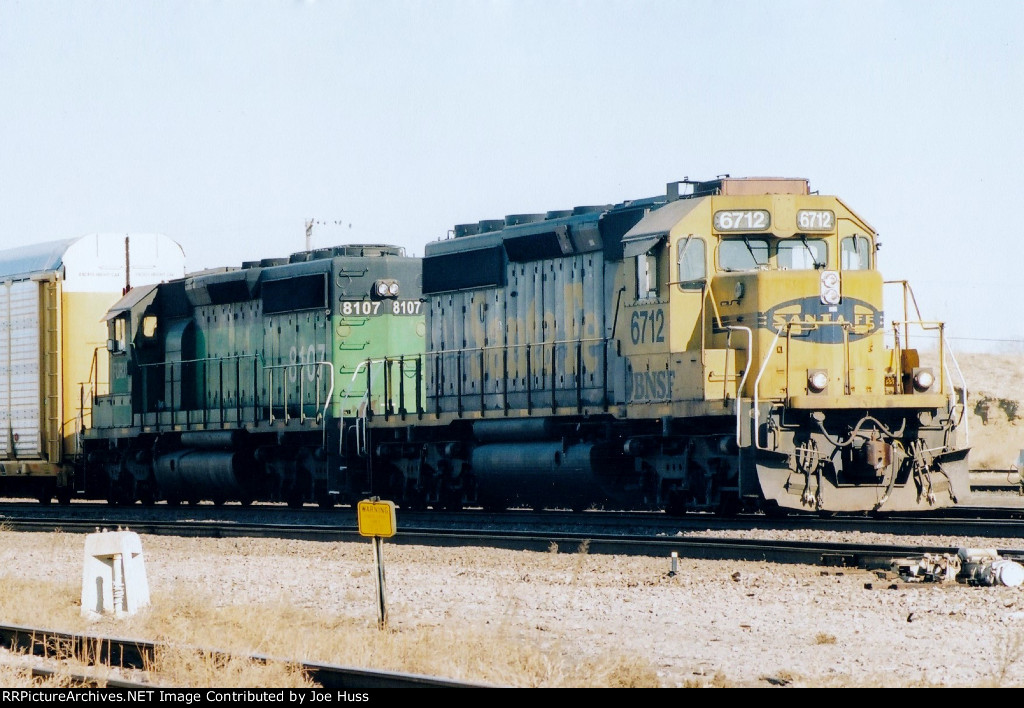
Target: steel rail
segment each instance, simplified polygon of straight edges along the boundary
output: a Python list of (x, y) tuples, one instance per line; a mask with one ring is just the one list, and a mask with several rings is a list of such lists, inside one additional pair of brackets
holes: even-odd
[[(714, 560), (762, 561), (787, 564), (834, 565), (869, 567), (885, 566), (893, 558), (957, 552), (958, 547), (927, 545), (900, 545), (737, 538), (731, 537), (601, 534), (582, 531), (500, 531), (462, 528), (454, 529), (407, 528), (388, 538), (391, 545), (439, 547), (484, 547), (520, 551), (575, 553), (656, 557), (672, 557)], [(227, 538), (250, 537), (332, 542), (367, 542), (356, 529), (331, 526), (224, 524), (209, 522), (143, 522), (130, 523), (130, 530), (142, 534), (203, 538)], [(90, 522), (67, 523), (54, 519), (3, 521), (8, 527), (18, 531), (56, 531), (84, 533), (95, 531), (95, 524)], [(958, 531), (946, 535), (961, 537), (968, 535), (963, 521), (948, 521), (947, 526)], [(1003, 557), (1024, 557), (1024, 551), (1017, 549), (997, 549)], [(1005, 524), (999, 524), (1000, 534), (992, 537), (1012, 537)], [(906, 528), (920, 522), (900, 522), (899, 533), (908, 534)], [(935, 534), (935, 525), (930, 525), (925, 533)], [(1017, 530), (1022, 528), (1021, 522), (1013, 522)]]
[[(80, 659), (86, 656), (93, 665), (115, 666), (123, 669), (150, 670), (159, 651), (173, 649), (183, 649), (169, 644), (138, 639), (78, 634), (43, 628), (15, 625), (0, 625), (0, 642), (4, 647), (36, 656), (50, 656), (59, 647), (61, 655), (73, 656)], [(387, 688), (491, 688), (486, 684), (465, 682), (417, 674), (360, 668), (323, 663), (297, 661), (262, 655), (242, 655), (216, 650), (212, 651), (194, 647), (183, 647), (219, 658), (243, 658), (259, 663), (282, 663), (298, 666), (309, 679), (323, 688), (336, 689), (363, 690)], [(126, 681), (133, 687), (142, 686), (151, 688), (160, 684), (138, 684)]]

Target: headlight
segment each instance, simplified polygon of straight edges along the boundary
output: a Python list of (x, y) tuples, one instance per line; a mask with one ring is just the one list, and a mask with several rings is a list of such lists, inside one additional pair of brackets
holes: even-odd
[(388, 283), (381, 281), (376, 284), (377, 295), (380, 297), (387, 297), (389, 293)]
[(392, 297), (397, 297), (399, 290), (399, 284), (396, 282), (392, 282), (388, 287), (388, 294)]
[(917, 391), (922, 392), (929, 390), (934, 382), (934, 376), (930, 369), (921, 369), (916, 371), (913, 378), (914, 383), (914, 387)]
[(808, 372), (808, 387), (812, 392), (817, 393), (824, 391), (828, 383), (828, 379), (827, 372), (822, 370), (813, 370)]
[(828, 305), (837, 305), (841, 301), (840, 278), (838, 271), (827, 270), (822, 272), (820, 279), (820, 298), (822, 303)]

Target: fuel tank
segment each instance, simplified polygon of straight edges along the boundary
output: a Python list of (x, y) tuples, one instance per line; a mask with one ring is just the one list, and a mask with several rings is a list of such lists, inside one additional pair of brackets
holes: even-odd
[(598, 478), (603, 449), (595, 444), (578, 444), (565, 446), (560, 442), (498, 443), (479, 446), (472, 451), (471, 463), (477, 482), (477, 499), (486, 507), (504, 508), (522, 506), (538, 508), (550, 506), (580, 510), (605, 504), (609, 497)]
[(202, 449), (198, 450), (181, 450), (162, 455), (154, 460), (154, 473), (163, 496), (180, 498), (229, 499), (239, 498), (242, 494), (239, 478), (243, 456), (237, 452)]

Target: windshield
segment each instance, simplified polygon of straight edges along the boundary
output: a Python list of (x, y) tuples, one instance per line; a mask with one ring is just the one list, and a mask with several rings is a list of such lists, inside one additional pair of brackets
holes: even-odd
[(741, 239), (722, 240), (719, 250), (719, 267), (725, 271), (739, 271), (757, 269), (761, 267), (767, 267), (769, 254), (767, 241), (760, 238), (754, 239), (745, 237)]
[(775, 268), (782, 270), (820, 270), (826, 268), (828, 263), (828, 247), (825, 239), (798, 236), (783, 240), (745, 237), (726, 239), (720, 243), (718, 255), (719, 268), (725, 272), (742, 271)]
[(799, 270), (822, 269), (827, 265), (827, 245), (823, 239), (809, 239), (804, 236), (796, 240), (788, 240), (779, 242), (778, 249), (778, 265), (779, 269)]

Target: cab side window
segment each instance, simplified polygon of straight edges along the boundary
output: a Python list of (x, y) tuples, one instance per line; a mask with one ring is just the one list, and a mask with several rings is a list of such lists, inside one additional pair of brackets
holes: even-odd
[(636, 295), (637, 300), (656, 299), (658, 295), (658, 260), (655, 248), (636, 257), (637, 290)]
[(113, 326), (110, 332), (111, 337), (108, 341), (108, 351), (113, 352), (123, 352), (127, 351), (127, 342), (128, 338), (126, 317), (118, 317), (113, 320)]
[(677, 272), (677, 280), (681, 287), (693, 287), (701, 285), (699, 281), (703, 281), (707, 275), (705, 242), (701, 239), (690, 236), (680, 240), (678, 245)]
[(870, 259), (870, 243), (868, 238), (863, 236), (844, 237), (841, 242), (840, 255), (841, 253), (841, 270), (867, 270), (871, 268)]

